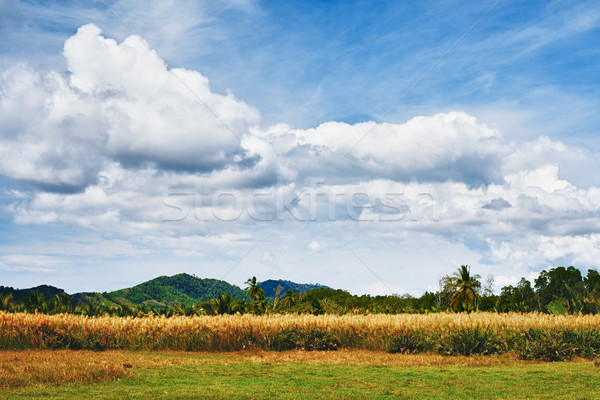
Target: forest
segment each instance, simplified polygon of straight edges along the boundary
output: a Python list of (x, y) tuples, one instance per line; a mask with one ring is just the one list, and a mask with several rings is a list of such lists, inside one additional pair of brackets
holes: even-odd
[[(270, 314), (277, 313), (318, 314), (385, 314), (482, 311), (499, 312), (538, 312), (558, 315), (571, 314), (597, 314), (600, 310), (600, 275), (596, 269), (589, 269), (585, 276), (575, 267), (557, 267), (542, 271), (533, 283), (523, 278), (514, 286), (504, 286), (498, 295), (492, 291), (493, 280), (489, 277), (484, 285), (479, 275), (471, 273), (470, 266), (463, 265), (452, 274), (444, 276), (439, 280), (439, 291), (426, 292), (419, 297), (407, 295), (388, 295), (384, 296), (354, 295), (344, 290), (312, 285), (298, 285), (288, 281), (267, 281), (273, 293), (266, 293), (255, 277), (247, 280), (244, 291), (223, 281), (202, 279), (183, 274), (167, 277), (160, 277), (132, 288), (101, 294), (68, 294), (55, 288), (44, 286), (42, 291), (33, 290), (26, 292), (0, 287), (0, 311), (54, 314), (69, 313), (93, 316), (99, 315), (124, 316), (175, 315)], [(273, 289), (276, 282), (284, 283), (278, 285)]]

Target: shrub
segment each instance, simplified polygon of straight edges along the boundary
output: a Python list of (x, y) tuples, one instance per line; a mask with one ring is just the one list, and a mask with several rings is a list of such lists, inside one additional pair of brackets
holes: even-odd
[(477, 327), (476, 328), (454, 329), (440, 336), (439, 347), (438, 351), (442, 354), (453, 355), (462, 355), (467, 356), (475, 354), (487, 355), (501, 353), (503, 349), (502, 342), (500, 335), (492, 331)]
[(309, 330), (289, 329), (285, 329), (275, 333), (275, 334), (268, 344), (268, 348), (276, 351), (295, 350), (318, 351), (334, 351), (340, 349), (340, 343), (331, 333), (315, 328)]
[(590, 359), (600, 356), (600, 330), (594, 329), (585, 329), (581, 330), (573, 331), (570, 339), (576, 347), (575, 351), (577, 356), (578, 356)]
[(389, 353), (393, 353), (412, 354), (424, 351), (428, 346), (421, 333), (409, 330), (403, 330), (398, 333), (388, 338), (385, 344), (386, 351)]
[(574, 343), (569, 340), (571, 335), (569, 331), (553, 331), (545, 329), (540, 329), (530, 328), (529, 330), (520, 332), (515, 336), (514, 349), (515, 353), (522, 359), (527, 360), (556, 361), (562, 361), (570, 359), (576, 355), (576, 347)]
[(288, 350), (294, 350), (298, 348), (300, 344), (299, 337), (299, 332), (295, 329), (291, 329), (287, 328), (275, 333), (269, 342), (267, 350), (283, 351)]
[(304, 350), (311, 351), (315, 350), (318, 351), (334, 351), (339, 349), (340, 345), (339, 341), (330, 333), (316, 328), (314, 328), (305, 332), (304, 339)]

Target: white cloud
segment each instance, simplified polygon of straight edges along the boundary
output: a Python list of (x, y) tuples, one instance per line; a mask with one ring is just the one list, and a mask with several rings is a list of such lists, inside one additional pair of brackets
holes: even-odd
[(101, 36), (99, 28), (91, 24), (82, 27), (65, 44), (64, 53), (69, 73), (66, 77), (53, 72), (43, 75), (24, 64), (15, 65), (4, 72), (0, 79), (0, 124), (3, 128), (0, 134), (0, 173), (14, 179), (27, 181), (58, 190), (70, 190), (84, 187), (97, 179), (97, 174), (112, 159), (124, 165), (137, 165), (147, 162), (166, 168), (194, 170), (209, 170), (233, 164), (249, 165), (261, 159), (255, 151), (256, 161), (246, 159), (247, 147), (241, 140), (251, 126), (259, 121), (259, 112), (235, 98), (232, 94), (222, 95), (211, 92), (207, 78), (195, 71), (167, 68), (162, 60), (139, 37), (131, 36), (120, 44)]
[(377, 295), (390, 295), (394, 294), (399, 295), (405, 294), (408, 292), (400, 286), (381, 281), (373, 282), (366, 285), (362, 285), (360, 286), (362, 293), (366, 294)]
[(43, 76), (26, 65), (19, 64), (5, 71), (0, 78), (0, 124), (3, 128), (0, 132), (0, 172), (6, 176), (16, 179), (39, 183), (51, 187), (80, 187), (94, 179), (101, 162), (98, 150), (102, 138), (101, 129), (103, 124), (95, 110), (95, 102), (78, 102), (77, 97), (58, 74), (52, 73)]
[[(262, 132), (252, 131), (266, 139), (278, 154), (285, 155), (302, 176), (313, 174), (324, 176), (343, 175), (381, 176), (396, 180), (407, 180), (414, 178), (442, 181), (450, 179), (458, 179), (477, 184), (501, 180), (499, 157), (504, 156), (508, 149), (499, 134), (464, 112), (451, 112), (415, 117), (403, 124), (365, 122), (352, 125), (334, 121), (324, 123), (313, 129), (302, 130), (292, 129), (283, 124), (276, 125)], [(323, 160), (318, 165), (313, 162), (315, 157)]]
[(107, 150), (123, 162), (152, 161), (169, 166), (176, 166), (184, 168), (209, 168), (230, 163), (233, 155), (242, 152), (240, 140), (250, 125), (258, 122), (259, 114), (255, 109), (235, 99), (232, 94), (220, 95), (211, 92), (207, 78), (197, 72), (183, 69), (168, 69), (162, 60), (139, 37), (130, 36), (120, 44), (100, 36), (100, 31), (95, 25), (87, 25), (80, 28), (76, 34), (65, 42), (64, 53), (71, 76), (70, 81), (73, 87), (87, 95), (108, 97), (101, 105), (108, 122), (107, 139)]
[(545, 259), (553, 261), (562, 259), (568, 257), (574, 264), (590, 266), (598, 265), (600, 258), (600, 233), (589, 234), (576, 236), (572, 235), (560, 236), (542, 236), (539, 240), (539, 250)]
[(41, 254), (23, 254), (5, 254), (0, 257), (0, 270), (11, 273), (20, 272), (49, 273), (55, 272), (60, 269), (61, 266), (65, 264), (64, 260), (58, 257)]
[(261, 261), (268, 264), (274, 263), (275, 259), (271, 253), (267, 251), (268, 252), (264, 252)]
[(316, 251), (314, 252), (321, 250), (322, 246), (323, 247), (319, 241), (312, 241), (308, 244), (308, 248), (312, 251)]

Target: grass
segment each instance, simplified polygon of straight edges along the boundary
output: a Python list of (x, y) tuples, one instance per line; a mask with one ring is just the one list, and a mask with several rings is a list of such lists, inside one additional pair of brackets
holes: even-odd
[(330, 350), (347, 349), (398, 352), (437, 351), (451, 355), (490, 354), (512, 352), (526, 359), (561, 360), (579, 356), (589, 358), (600, 357), (600, 315), (584, 315), (555, 316), (543, 314), (454, 313), (385, 315), (271, 315), (265, 316), (241, 315), (178, 317), (91, 317), (64, 314), (52, 315), (19, 313), (11, 314), (0, 311), (0, 350), (48, 349), (119, 350), (232, 351), (256, 349), (269, 350)]
[[(7, 366), (13, 369), (12, 374), (0, 373), (0, 398), (56, 398), (117, 399), (121, 398), (144, 399), (150, 398), (257, 399), (296, 399), (300, 398), (323, 399), (339, 398), (358, 399), (388, 399), (395, 398), (418, 399), (483, 398), (591, 399), (600, 397), (600, 368), (597, 361), (581, 360), (558, 363), (546, 363), (518, 360), (512, 355), (491, 356), (451, 357), (429, 354), (412, 355), (362, 351), (314, 352), (295, 351), (279, 352), (252, 351), (229, 353), (140, 352), (124, 351), (91, 352), (62, 350), (55, 351), (0, 351), (0, 364), (5, 371)], [(28, 376), (22, 379), (14, 378), (19, 374)]]

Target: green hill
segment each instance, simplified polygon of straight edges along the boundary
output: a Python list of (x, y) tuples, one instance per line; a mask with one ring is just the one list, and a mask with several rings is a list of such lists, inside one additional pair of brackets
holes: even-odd
[(307, 292), (314, 289), (329, 289), (329, 287), (318, 284), (302, 284), (293, 282), (286, 280), (267, 280), (260, 283), (260, 287), (264, 290), (266, 297), (274, 297), (277, 286), (280, 285), (282, 286), (281, 294), (283, 295), (286, 291), (290, 289), (295, 292)]
[(81, 292), (70, 295), (73, 306), (80, 305), (85, 305), (91, 302), (96, 304), (103, 305), (111, 307), (117, 304), (123, 304), (127, 302), (114, 301), (110, 300), (104, 296), (100, 293), (94, 292)]
[[(146, 304), (153, 307), (169, 307), (179, 305), (193, 305), (199, 302), (205, 302), (215, 298), (220, 294), (226, 293), (235, 298), (250, 301), (250, 299), (242, 289), (225, 281), (214, 279), (203, 279), (184, 273), (171, 276), (161, 276), (135, 286), (114, 291), (101, 293), (95, 292), (81, 292), (70, 295), (73, 305), (85, 305), (91, 302), (111, 307), (118, 304), (134, 307), (140, 304)], [(276, 286), (281, 285), (283, 295), (289, 288), (295, 292), (306, 292), (314, 289), (329, 288), (323, 285), (313, 284), (300, 284), (285, 280), (266, 280), (260, 284), (267, 297), (274, 297)], [(64, 290), (46, 285), (42, 285), (28, 289), (16, 289), (0, 286), (0, 296), (12, 294), (17, 302), (22, 303), (24, 299), (28, 297), (30, 292), (35, 290), (49, 299)]]
[(221, 280), (213, 279), (203, 279), (192, 276), (184, 273), (171, 276), (161, 276), (133, 287), (101, 294), (106, 298), (114, 303), (134, 305), (143, 303), (164, 306), (171, 306), (179, 304), (186, 305), (191, 305), (209, 300), (216, 297), (220, 293), (226, 293), (235, 298), (249, 300), (245, 292), (240, 288)]
[(21, 302), (28, 298), (31, 292), (37, 291), (38, 295), (43, 295), (46, 299), (50, 299), (56, 295), (58, 295), (64, 291), (53, 286), (45, 285), (38, 286), (26, 289), (16, 289), (9, 287), (0, 286), (0, 296), (5, 296), (11, 294), (16, 302)]

